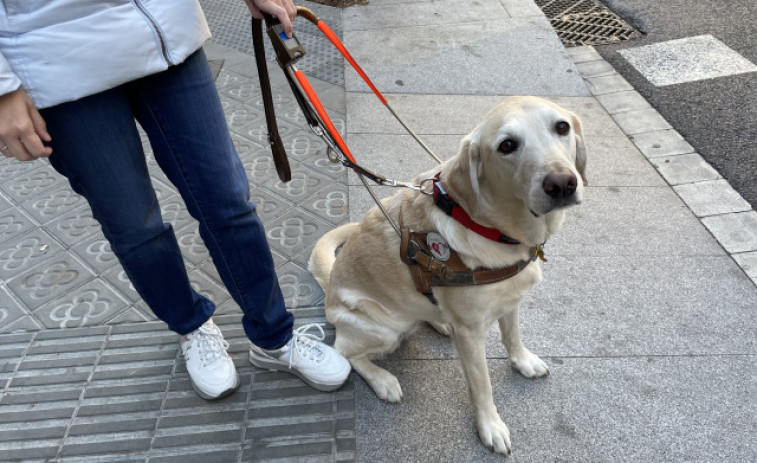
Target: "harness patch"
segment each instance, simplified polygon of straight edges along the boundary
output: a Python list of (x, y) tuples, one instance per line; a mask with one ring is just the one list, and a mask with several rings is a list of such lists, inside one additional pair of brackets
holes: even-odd
[(442, 261), (447, 261), (450, 257), (450, 248), (448, 244), (444, 238), (437, 233), (429, 232), (426, 238), (426, 242), (433, 256)]

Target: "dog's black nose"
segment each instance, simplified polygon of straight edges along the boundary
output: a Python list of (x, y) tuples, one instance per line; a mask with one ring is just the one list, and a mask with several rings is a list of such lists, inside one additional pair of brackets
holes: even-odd
[(554, 199), (559, 199), (569, 197), (575, 193), (577, 186), (577, 180), (576, 176), (569, 172), (560, 171), (548, 174), (543, 181), (543, 189), (547, 195)]

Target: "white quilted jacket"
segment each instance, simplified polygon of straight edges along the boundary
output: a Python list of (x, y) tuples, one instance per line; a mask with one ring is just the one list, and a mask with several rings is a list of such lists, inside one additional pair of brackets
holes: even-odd
[(202, 45), (211, 35), (199, 4), (197, 0), (0, 0), (0, 95), (8, 93), (22, 86), (39, 109), (78, 99), (166, 69), (171, 65), (179, 64)]

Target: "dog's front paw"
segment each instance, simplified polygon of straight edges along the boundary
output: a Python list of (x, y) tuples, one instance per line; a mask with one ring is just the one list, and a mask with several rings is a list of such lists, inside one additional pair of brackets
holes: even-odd
[(536, 378), (549, 375), (549, 369), (546, 363), (537, 356), (526, 349), (522, 353), (510, 356), (511, 365), (524, 376), (528, 378)]
[(397, 403), (401, 402), (403, 395), (399, 381), (394, 375), (384, 370), (381, 374), (377, 374), (370, 379), (369, 384), (379, 398), (385, 401), (393, 403)]
[(511, 444), (508, 426), (496, 415), (494, 417), (486, 419), (479, 419), (477, 425), (480, 438), (482, 443), (494, 451), (505, 455), (509, 455), (511, 450)]

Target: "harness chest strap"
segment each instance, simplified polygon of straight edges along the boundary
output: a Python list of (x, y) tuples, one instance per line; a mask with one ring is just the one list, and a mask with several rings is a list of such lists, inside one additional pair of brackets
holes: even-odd
[(466, 266), (455, 251), (450, 249), (449, 258), (443, 261), (435, 256), (427, 243), (428, 233), (411, 232), (408, 228), (404, 226), (401, 237), (400, 257), (409, 267), (416, 289), (434, 301), (431, 291), (431, 286), (458, 286), (490, 284), (508, 279), (516, 275), (541, 254), (540, 246), (534, 247), (530, 250), (531, 259), (520, 261), (513, 265), (494, 269), (471, 269)]

